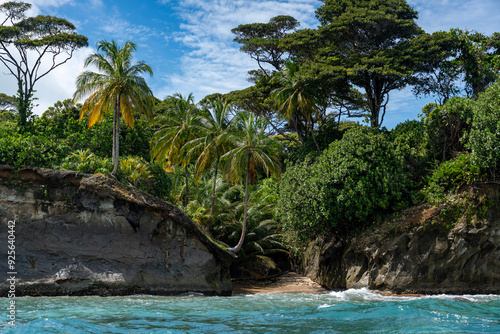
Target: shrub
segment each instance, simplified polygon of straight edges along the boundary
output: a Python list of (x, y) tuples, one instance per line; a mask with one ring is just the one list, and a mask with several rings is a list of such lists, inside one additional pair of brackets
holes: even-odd
[(67, 155), (71, 148), (64, 143), (56, 141), (52, 139), (28, 133), (23, 134), (3, 129), (0, 133), (0, 164), (4, 164), (16, 166), (35, 166), (39, 167), (52, 168), (62, 162), (63, 157)]
[(108, 174), (113, 170), (113, 165), (110, 159), (97, 156), (88, 149), (86, 150), (79, 150), (72, 152), (65, 158), (63, 162), (59, 167), (59, 168), (67, 170), (72, 170), (84, 173), (91, 174), (99, 173)]
[(431, 155), (433, 158), (442, 162), (452, 158), (465, 150), (464, 146), (466, 135), (470, 129), (470, 123), (472, 118), (474, 101), (467, 98), (459, 97), (453, 97), (443, 105), (430, 107), (425, 108), (424, 113), (426, 114), (425, 121), (430, 143)]
[(402, 207), (408, 184), (408, 178), (403, 166), (402, 159), (395, 154), (393, 146), (385, 135), (375, 130), (363, 127), (348, 129), (341, 140), (333, 142), (328, 149), (319, 157), (318, 161), (310, 165), (305, 162), (295, 165), (284, 173), (280, 186), (280, 198), (278, 204), (278, 209), (286, 230), (294, 232), (300, 241), (310, 237), (330, 231), (347, 233), (362, 226), (367, 222), (384, 213)]
[(475, 103), (471, 130), (469, 134), (467, 147), (471, 149), (473, 156), (473, 161), (482, 169), (489, 172), (492, 179), (495, 180), (498, 169), (500, 166), (500, 83), (495, 83), (484, 92)]
[(171, 193), (173, 188), (173, 182), (171, 178), (167, 172), (160, 166), (153, 163), (148, 164), (148, 169), (153, 177), (153, 181), (152, 179), (153, 186), (151, 190), (151, 193), (159, 198), (170, 201), (172, 201), (171, 197)]
[(438, 202), (444, 199), (446, 194), (450, 191), (456, 190), (463, 185), (468, 184), (479, 178), (481, 174), (480, 169), (476, 164), (474, 164), (472, 156), (469, 154), (462, 154), (452, 160), (445, 161), (436, 169), (434, 171), (429, 180), (428, 185), (423, 191), (426, 198), (432, 203)]

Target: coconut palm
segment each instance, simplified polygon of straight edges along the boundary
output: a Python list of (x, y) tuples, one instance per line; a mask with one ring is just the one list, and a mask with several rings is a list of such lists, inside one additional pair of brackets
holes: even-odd
[(85, 67), (92, 66), (96, 67), (99, 72), (85, 71), (78, 76), (76, 83), (77, 89), (73, 97), (74, 102), (90, 94), (83, 104), (80, 114), (80, 121), (85, 115), (89, 115), (88, 124), (89, 128), (102, 120), (104, 116), (111, 112), (113, 113), (113, 139), (112, 160), (114, 167), (111, 174), (116, 174), (119, 164), (119, 146), (120, 114), (123, 118), (126, 125), (134, 128), (134, 112), (146, 115), (147, 119), (152, 120), (152, 110), (154, 103), (154, 96), (141, 74), (148, 73), (153, 76), (152, 68), (142, 61), (132, 64), (133, 54), (136, 50), (136, 45), (129, 41), (122, 48), (115, 42), (100, 41), (97, 45), (97, 52), (89, 56), (85, 61)]
[(272, 139), (266, 136), (265, 131), (267, 123), (264, 118), (255, 118), (253, 114), (246, 112), (241, 112), (236, 117), (236, 131), (233, 133), (227, 133), (227, 139), (235, 146), (221, 157), (224, 164), (225, 175), (235, 182), (241, 180), (244, 176), (245, 188), (244, 213), (241, 236), (237, 245), (227, 250), (236, 253), (241, 249), (245, 238), (248, 203), (248, 189), (250, 181), (256, 179), (257, 168), (261, 167), (268, 174), (280, 175), (281, 169), (278, 158), (280, 149), (279, 143)]
[(277, 73), (273, 81), (281, 86), (277, 88), (271, 93), (271, 98), (275, 101), (279, 113), (289, 121), (293, 120), (298, 136), (302, 137), (301, 131), (298, 127), (301, 115), (306, 121), (306, 126), (311, 134), (318, 151), (321, 155), (320, 149), (315, 137), (314, 132), (313, 114), (318, 113), (318, 108), (315, 101), (314, 92), (310, 87), (302, 82), (298, 76), (299, 67), (297, 63), (291, 61), (287, 61), (282, 71)]
[(196, 138), (198, 133), (202, 130), (202, 125), (199, 118), (199, 112), (196, 106), (193, 102), (194, 99), (192, 93), (185, 97), (178, 93), (168, 98), (174, 101), (166, 111), (165, 115), (160, 117), (156, 122), (163, 126), (153, 135), (151, 152), (154, 159), (162, 162), (166, 160), (173, 164), (184, 166), (185, 182), (185, 193), (184, 206), (187, 206), (189, 199), (189, 177), (188, 168), (192, 155), (187, 154), (187, 148), (186, 144)]
[(203, 172), (208, 168), (213, 166), (214, 170), (214, 174), (211, 198), (210, 214), (213, 214), (215, 198), (215, 192), (220, 161), (220, 157), (230, 149), (230, 142), (226, 139), (228, 131), (230, 131), (232, 122), (231, 109), (231, 103), (227, 100), (219, 97), (208, 100), (208, 108), (204, 109), (200, 119), (202, 126), (199, 136), (187, 144), (189, 148), (188, 154), (198, 157), (195, 164), (195, 179), (198, 180)]

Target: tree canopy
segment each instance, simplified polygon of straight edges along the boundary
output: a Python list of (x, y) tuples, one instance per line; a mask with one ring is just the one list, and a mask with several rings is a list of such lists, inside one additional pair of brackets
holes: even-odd
[(19, 118), (18, 122), (22, 131), (26, 127), (32, 116), (32, 106), (35, 84), (53, 70), (68, 61), (72, 56), (75, 50), (88, 45), (86, 36), (77, 35), (75, 26), (67, 20), (51, 16), (40, 15), (26, 18), (26, 12), (32, 5), (21, 2), (7, 2), (0, 5), (0, 14), (4, 15), (3, 22), (0, 18), (0, 61), (7, 69), (10, 74), (14, 76), (17, 81), (18, 90), (16, 98), (17, 109)]
[(417, 13), (403, 0), (327, 0), (317, 11), (317, 17), (321, 24), (313, 37), (316, 55), (311, 55), (312, 60), (325, 67), (329, 71), (345, 76), (349, 83), (364, 90), (366, 102), (370, 112), (370, 123), (372, 127), (379, 128), (383, 122), (390, 92), (407, 86), (409, 76), (413, 74), (415, 67), (415, 54), (410, 41), (423, 32), (416, 23)]
[(233, 40), (242, 44), (240, 50), (247, 53), (258, 62), (260, 69), (267, 75), (269, 71), (263, 68), (263, 63), (271, 64), (275, 70), (280, 70), (284, 62), (284, 55), (286, 51), (282, 44), (282, 40), (286, 34), (299, 26), (299, 22), (294, 18), (290, 16), (277, 16), (270, 19), (268, 23), (254, 23), (241, 25), (231, 30), (236, 36)]

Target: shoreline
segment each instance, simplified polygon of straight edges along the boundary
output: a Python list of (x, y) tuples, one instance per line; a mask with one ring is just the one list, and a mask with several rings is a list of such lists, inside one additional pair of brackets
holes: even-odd
[(331, 290), (325, 288), (307, 277), (294, 272), (288, 272), (272, 279), (260, 280), (233, 280), (233, 296), (242, 295), (264, 294), (277, 293), (298, 293), (321, 294), (331, 292)]
[[(288, 272), (284, 274), (270, 279), (261, 280), (249, 279), (233, 279), (233, 287), (232, 296), (244, 295), (267, 294), (294, 293), (321, 294), (329, 293), (336, 290), (328, 289), (313, 281), (309, 278), (295, 272)], [(387, 291), (369, 290), (374, 293), (386, 297), (423, 297), (427, 294), (417, 294), (413, 293), (403, 294), (399, 294)]]

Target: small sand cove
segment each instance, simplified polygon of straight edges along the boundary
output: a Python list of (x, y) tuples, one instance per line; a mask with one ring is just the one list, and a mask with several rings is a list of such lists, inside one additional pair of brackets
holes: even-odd
[(289, 272), (281, 276), (266, 280), (237, 280), (233, 281), (233, 295), (250, 294), (279, 293), (311, 293), (316, 294), (325, 293), (329, 291), (313, 281), (309, 278), (294, 272)]

